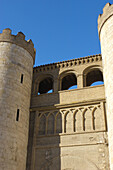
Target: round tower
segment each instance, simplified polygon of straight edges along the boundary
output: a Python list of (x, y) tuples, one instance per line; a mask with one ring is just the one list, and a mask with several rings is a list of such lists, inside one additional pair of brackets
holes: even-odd
[(0, 169), (3, 170), (25, 170), (26, 168), (26, 163), (27, 147), (28, 139), (29, 117), (29, 111), (30, 103), (31, 89), (32, 79), (33, 65), (35, 58), (35, 51), (34, 46), (31, 40), (26, 41), (25, 39), (25, 35), (21, 32), (20, 32), (16, 35), (12, 35), (10, 29), (4, 29), (2, 33), (0, 35)]
[(112, 5), (109, 3), (107, 3), (103, 9), (103, 14), (99, 15), (98, 20), (98, 28), (99, 36), (101, 44), (101, 49), (103, 62), (104, 80), (105, 86), (105, 90), (107, 106), (107, 115), (108, 131), (109, 149), (110, 168), (112, 170), (113, 170), (113, 5)]

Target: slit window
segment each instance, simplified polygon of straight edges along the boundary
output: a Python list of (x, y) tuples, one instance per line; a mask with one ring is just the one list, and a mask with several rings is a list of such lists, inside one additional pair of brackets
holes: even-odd
[(21, 84), (23, 84), (23, 74), (21, 74)]
[(16, 121), (19, 121), (19, 111), (21, 110), (17, 109)]

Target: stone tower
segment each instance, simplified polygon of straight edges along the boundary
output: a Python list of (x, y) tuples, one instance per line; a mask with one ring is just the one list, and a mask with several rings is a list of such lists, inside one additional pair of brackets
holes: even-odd
[(25, 35), (24, 34), (20, 32), (16, 35), (12, 35), (10, 29), (4, 29), (2, 33), (0, 35), (0, 170), (25, 170), (26, 168), (26, 159), (27, 149), (28, 137), (29, 117), (30, 97), (31, 91), (32, 77), (33, 65), (35, 58), (35, 53), (34, 46), (31, 40), (26, 41), (25, 39)]
[(109, 153), (110, 165), (110, 169), (113, 170), (113, 5), (112, 5), (109, 3), (107, 3), (103, 9), (103, 14), (101, 15), (99, 15), (98, 22), (98, 28), (99, 36), (101, 44), (101, 48), (103, 61), (104, 77), (105, 89), (107, 105), (107, 112), (108, 130), (109, 148)]

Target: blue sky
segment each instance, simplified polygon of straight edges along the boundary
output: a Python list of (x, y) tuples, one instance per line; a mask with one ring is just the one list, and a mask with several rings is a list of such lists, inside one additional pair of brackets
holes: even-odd
[[(36, 59), (35, 66), (45, 64), (76, 58), (100, 53), (100, 47), (98, 35), (97, 24), (97, 19), (99, 14), (102, 13), (103, 6), (109, 1), (105, 0), (18, 0), (1, 0), (0, 19), (1, 23), (0, 27), (1, 33), (4, 28), (11, 28), (13, 34), (17, 34), (17, 32), (22, 31), (26, 35), (26, 39), (32, 39), (36, 49)], [(109, 0), (110, 3), (113, 3), (113, 0)]]

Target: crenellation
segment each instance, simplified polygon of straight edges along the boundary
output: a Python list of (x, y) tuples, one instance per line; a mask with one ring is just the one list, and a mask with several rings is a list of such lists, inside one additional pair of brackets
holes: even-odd
[(98, 31), (99, 37), (100, 39), (101, 30), (103, 26), (112, 15), (113, 17), (113, 4), (107, 3), (103, 9), (103, 13), (99, 15), (98, 20)]
[[(29, 51), (30, 49), (34, 50), (34, 47), (29, 43), (25, 41), (25, 36), (23, 33), (19, 32), (16, 36), (11, 34), (11, 30), (9, 29), (5, 29), (0, 35), (0, 123), (2, 135), (2, 138), (0, 138), (0, 144), (1, 150), (4, 149), (4, 159), (2, 163), (1, 165), (0, 163), (0, 169), (15, 170), (25, 170), (26, 168), (27, 145), (28, 139), (29, 114), (30, 101), (31, 89), (32, 76), (33, 66), (33, 57), (36, 57), (31, 55)], [(21, 84), (21, 74), (25, 75), (24, 76), (23, 79), (23, 84)], [(2, 156), (3, 155), (0, 155), (0, 160)], [(34, 55), (32, 51), (30, 52)], [(18, 115), (18, 120), (17, 117), (17, 113)]]
[(3, 30), (2, 33), (3, 34), (5, 35), (3, 36), (10, 35), (11, 35), (12, 31), (11, 29), (7, 28)]
[(17, 37), (16, 35), (17, 39), (21, 39), (25, 40), (25, 36), (22, 32), (18, 32)]
[(32, 40), (25, 41), (27, 40), (25, 40), (25, 36), (22, 32), (18, 32), (18, 34), (16, 35), (12, 35), (11, 32), (12, 32), (8, 27), (6, 30), (5, 28), (1, 34), (0, 32), (0, 42), (7, 42), (15, 44), (25, 49), (30, 53), (33, 58), (34, 63), (35, 61), (35, 57), (36, 51), (34, 47), (34, 45), (32, 41)]
[(110, 9), (108, 8), (112, 5), (110, 3), (106, 3), (106, 4), (103, 9), (103, 13), (105, 12), (108, 13), (106, 12)]

